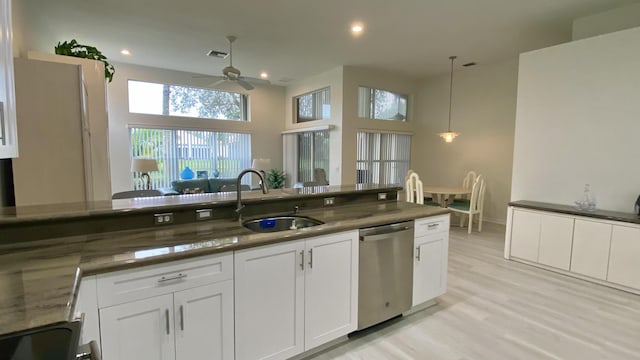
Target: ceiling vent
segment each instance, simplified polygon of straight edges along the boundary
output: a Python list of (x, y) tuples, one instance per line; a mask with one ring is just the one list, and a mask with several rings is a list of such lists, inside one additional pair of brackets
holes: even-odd
[(228, 53), (220, 51), (212, 50), (210, 50), (207, 54), (207, 56), (214, 57), (222, 59), (226, 59), (228, 55)]

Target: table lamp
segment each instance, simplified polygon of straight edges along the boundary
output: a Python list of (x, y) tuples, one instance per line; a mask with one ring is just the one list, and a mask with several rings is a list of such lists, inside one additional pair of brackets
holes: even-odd
[(131, 165), (131, 172), (140, 172), (143, 179), (146, 175), (146, 190), (150, 190), (151, 188), (149, 172), (154, 171), (159, 171), (156, 159), (140, 158), (133, 158)]

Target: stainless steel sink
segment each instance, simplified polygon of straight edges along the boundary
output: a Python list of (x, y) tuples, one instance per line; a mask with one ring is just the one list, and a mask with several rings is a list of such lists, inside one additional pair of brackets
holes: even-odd
[(298, 229), (320, 225), (325, 223), (316, 219), (302, 216), (277, 216), (273, 217), (268, 217), (246, 220), (242, 223), (244, 227), (255, 232), (275, 232)]

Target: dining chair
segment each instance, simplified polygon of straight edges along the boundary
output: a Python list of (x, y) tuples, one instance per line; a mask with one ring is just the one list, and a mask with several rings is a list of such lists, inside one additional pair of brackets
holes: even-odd
[(464, 217), (468, 216), (468, 232), (470, 235), (472, 228), (474, 215), (478, 215), (478, 231), (482, 232), (483, 210), (484, 198), (485, 194), (486, 184), (481, 174), (475, 178), (473, 185), (469, 203), (457, 203), (455, 202), (448, 206), (448, 209), (460, 215), (460, 227), (462, 227), (464, 223)]
[(423, 186), (422, 182), (419, 178), (418, 174), (411, 170), (406, 177), (405, 187), (406, 201), (419, 204), (424, 204), (424, 199)]
[[(477, 177), (478, 176), (476, 172), (472, 170), (469, 170), (465, 176), (462, 181), (462, 187), (468, 190), (472, 190), (472, 187)], [(463, 203), (467, 204), (470, 202), (469, 195), (460, 195), (460, 197), (455, 199), (454, 198), (454, 203)]]

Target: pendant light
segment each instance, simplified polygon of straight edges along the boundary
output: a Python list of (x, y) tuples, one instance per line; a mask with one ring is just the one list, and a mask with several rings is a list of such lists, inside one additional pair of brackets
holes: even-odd
[(439, 133), (439, 136), (443, 138), (446, 143), (451, 143), (454, 139), (456, 137), (461, 134), (451, 131), (451, 120), (452, 100), (453, 78), (453, 71), (454, 61), (458, 56), (450, 56), (449, 58), (451, 61), (450, 84), (449, 112), (448, 119), (448, 128), (447, 132)]

